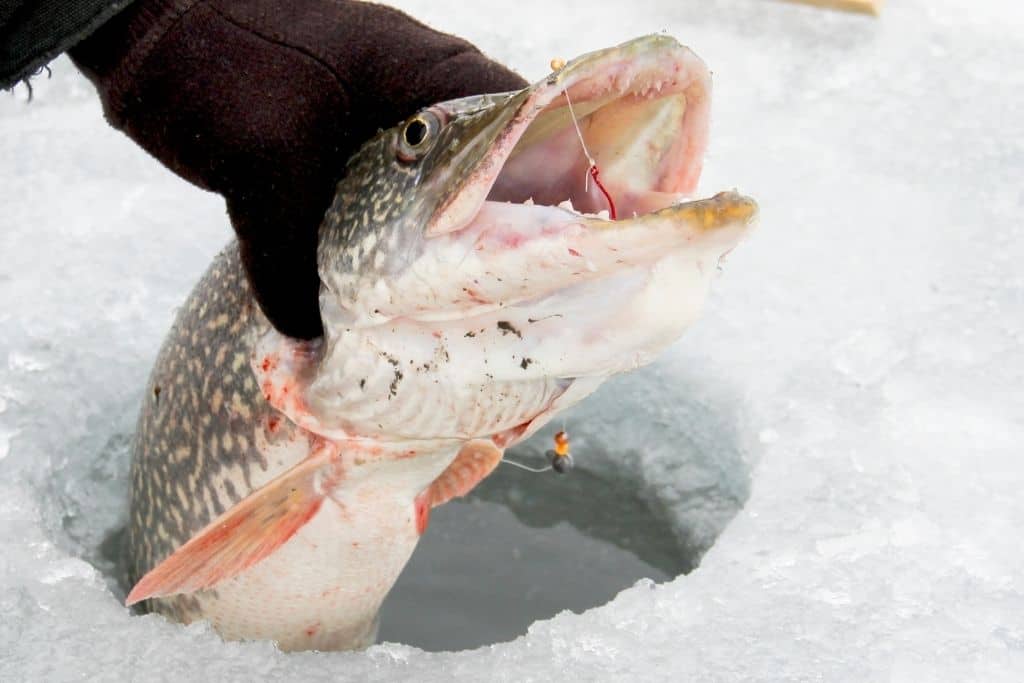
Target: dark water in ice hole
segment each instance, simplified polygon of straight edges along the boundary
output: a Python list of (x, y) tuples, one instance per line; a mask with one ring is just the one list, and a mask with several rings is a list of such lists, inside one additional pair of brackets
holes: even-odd
[(531, 623), (567, 609), (579, 612), (604, 603), (642, 577), (662, 581), (691, 570), (699, 558), (681, 549), (676, 533), (665, 519), (655, 515), (642, 498), (635, 484), (603, 480), (599, 474), (579, 466), (567, 475), (531, 473), (503, 464), (465, 499), (451, 502), (433, 511), (429, 527), (382, 609), (379, 640), (405, 643), (429, 650), (457, 650), (510, 640), (525, 633)]
[[(453, 501), (432, 511), (430, 525), (382, 609), (379, 640), (404, 643), (428, 650), (460, 650), (513, 639), (526, 632), (530, 624), (567, 609), (578, 612), (603, 604), (641, 578), (663, 581), (695, 568), (702, 549), (686, 549), (666, 518), (645, 501), (639, 482), (619, 481), (603, 472), (579, 464), (570, 474), (530, 473), (503, 464), (465, 499)], [(121, 570), (126, 532), (122, 526), (83, 554), (105, 573), (119, 600), (126, 594)], [(108, 485), (123, 477), (102, 477)], [(528, 455), (512, 452), (509, 456), (521, 460)]]

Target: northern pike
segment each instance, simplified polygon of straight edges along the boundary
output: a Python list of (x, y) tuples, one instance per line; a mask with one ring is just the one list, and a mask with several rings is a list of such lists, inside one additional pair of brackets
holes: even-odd
[(685, 202), (697, 185), (707, 138), (711, 76), (701, 60), (671, 38), (658, 34), (579, 57), (522, 91), (464, 98), (431, 106), (365, 144), (350, 161), (319, 231), (318, 257), (324, 337), (311, 342), (288, 339), (271, 328), (247, 288), (236, 244), (222, 251), (186, 301), (157, 359), (141, 414), (131, 473), (129, 559), (134, 586), (127, 598), (183, 622), (206, 618), (225, 639), (270, 639), (286, 650), (359, 648), (375, 639), (379, 608), (426, 528), (431, 508), (468, 492), (500, 462), (504, 451), (595, 390), (607, 377), (645, 365), (677, 338), (699, 313), (720, 261), (750, 229), (758, 210), (752, 200), (733, 192)]

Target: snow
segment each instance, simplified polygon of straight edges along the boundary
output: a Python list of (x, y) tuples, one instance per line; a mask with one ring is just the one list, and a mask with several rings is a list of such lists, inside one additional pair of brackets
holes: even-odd
[[(206, 625), (183, 627), (154, 616), (131, 617), (111, 590), (110, 535), (121, 522), (129, 442), (143, 381), (176, 306), (228, 235), (222, 202), (176, 179), (103, 123), (95, 95), (64, 59), (55, 63), (53, 79), (35, 79), (35, 100), (26, 107), (24, 89), (0, 100), (0, 609), (0, 680), (200, 678), (208, 680), (297, 679), (420, 680), (1019, 680), (1024, 670), (1024, 496), (1024, 268), (1023, 192), (1024, 150), (1024, 11), (1011, 2), (890, 1), (879, 20), (768, 0), (603, 3), (519, 1), (490, 11), (446, 0), (397, 3), (433, 25), (461, 34), (531, 78), (542, 76), (551, 60), (664, 29), (695, 49), (715, 72), (712, 141), (702, 193), (736, 187), (762, 203), (758, 234), (731, 254), (702, 321), (656, 365), (612, 383), (570, 415), (579, 453), (658, 503), (687, 541), (710, 549), (694, 572), (663, 584), (643, 581), (599, 607), (534, 623), (524, 637), (470, 651), (436, 654), (389, 642), (360, 653), (284, 655), (267, 643), (222, 643)], [(720, 492), (699, 505), (686, 493), (704, 486)]]

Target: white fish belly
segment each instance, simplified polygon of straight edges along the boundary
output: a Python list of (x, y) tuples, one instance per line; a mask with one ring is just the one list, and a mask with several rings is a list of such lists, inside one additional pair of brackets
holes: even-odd
[(382, 454), (376, 461), (357, 463), (356, 458), (344, 456), (347, 476), (324, 500), (318, 512), (277, 551), (240, 574), (194, 596), (205, 619), (226, 639), (273, 640), (284, 650), (333, 650), (366, 647), (376, 638), (378, 610), (419, 541), (414, 499), (455, 457), (451, 448), (400, 460)]

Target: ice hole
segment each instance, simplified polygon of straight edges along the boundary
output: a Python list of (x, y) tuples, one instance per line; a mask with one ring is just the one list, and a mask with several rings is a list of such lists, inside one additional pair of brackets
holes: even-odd
[[(578, 613), (603, 604), (642, 578), (661, 583), (691, 571), (749, 494), (748, 463), (734, 429), (736, 401), (701, 380), (666, 371), (667, 363), (612, 381), (587, 402), (507, 455), (519, 461), (542, 465), (554, 431), (564, 427), (570, 430), (577, 467), (568, 475), (534, 474), (504, 465), (468, 496), (435, 510), (428, 530), (383, 607), (379, 641), (400, 643), (431, 651), (461, 650), (511, 640), (526, 633), (531, 624), (567, 609)], [(53, 524), (56, 545), (95, 566), (118, 601), (127, 593), (123, 565), (129, 466), (131, 454), (131, 407), (126, 401), (123, 415), (91, 438), (98, 446), (90, 457), (82, 453), (71, 466), (55, 462), (42, 506), (61, 518)], [(669, 412), (651, 396), (676, 396)]]
[[(431, 650), (456, 650), (511, 640), (525, 633), (534, 621), (550, 618), (564, 609), (579, 612), (601, 605), (642, 578), (662, 582), (691, 571), (749, 495), (749, 462), (733, 427), (736, 401), (696, 379), (662, 374), (669, 364), (662, 362), (635, 375), (613, 379), (590, 400), (565, 416), (564, 425), (571, 435), (576, 468), (568, 475), (534, 474), (503, 465), (467, 497), (436, 510), (428, 530), (382, 609), (381, 638)], [(507, 456), (531, 464), (544, 464), (543, 452), (564, 421), (560, 419)], [(665, 412), (665, 396), (687, 396)]]

